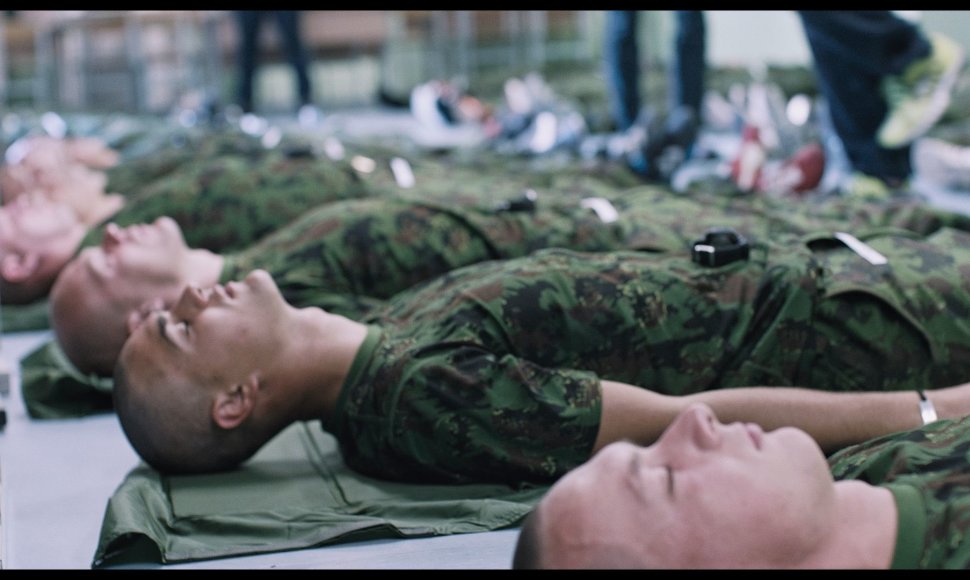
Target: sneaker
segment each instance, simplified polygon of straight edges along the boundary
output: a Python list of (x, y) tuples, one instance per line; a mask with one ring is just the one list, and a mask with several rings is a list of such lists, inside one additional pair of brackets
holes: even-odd
[(640, 177), (649, 181), (656, 181), (661, 179), (657, 164), (657, 159), (662, 152), (665, 129), (664, 128), (665, 121), (663, 116), (648, 108), (644, 108), (633, 125), (622, 133), (622, 138), (614, 142), (622, 147), (620, 153), (629, 168)]
[[(858, 172), (854, 172), (842, 186), (841, 191), (843, 196), (855, 199), (869, 201), (886, 201), (896, 197), (895, 188), (891, 187), (886, 181), (878, 177)], [(899, 184), (904, 188), (906, 184)]]
[(964, 50), (954, 41), (943, 35), (935, 33), (930, 36), (932, 51), (929, 56), (909, 65), (901, 75), (888, 77), (884, 80), (882, 88), (889, 109), (886, 118), (878, 130), (877, 139), (880, 145), (887, 148), (897, 148), (906, 145), (925, 133), (940, 119), (950, 104), (952, 91), (965, 58)]

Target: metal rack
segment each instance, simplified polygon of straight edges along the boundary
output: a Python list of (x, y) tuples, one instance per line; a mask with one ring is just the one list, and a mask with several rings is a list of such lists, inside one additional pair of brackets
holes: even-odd
[[(219, 98), (228, 90), (225, 81), (232, 77), (236, 43), (229, 11), (65, 11), (61, 14), (48, 13), (48, 18), (35, 25), (33, 48), (34, 74), (15, 88), (21, 96), (30, 95), (35, 106), (68, 111), (115, 111), (151, 113), (169, 110), (186, 92), (200, 92)], [(374, 22), (374, 12), (348, 11), (306, 11), (307, 42), (313, 68), (326, 79), (321, 88), (355, 77), (355, 82), (379, 85), (385, 76), (398, 76), (406, 89), (431, 78), (468, 77), (490, 67), (504, 67), (510, 70), (535, 69), (554, 60), (580, 60), (592, 58), (590, 11), (477, 11), (385, 11), (379, 14), (384, 23)], [(5, 52), (0, 49), (0, 102), (9, 103), (14, 94)], [(381, 70), (375, 74), (358, 75), (364, 53)], [(357, 39), (349, 30), (359, 30), (366, 38)], [(369, 94), (357, 86), (356, 94)], [(0, 44), (5, 32), (0, 25)], [(283, 59), (277, 50), (272, 58)]]
[(212, 21), (206, 11), (85, 11), (73, 17), (61, 19), (38, 31), (36, 49), (41, 92), (46, 98), (42, 105), (69, 110), (119, 110), (138, 113), (165, 110), (186, 90), (214, 85), (218, 69), (207, 55), (215, 53), (208, 43), (215, 39), (206, 32)]
[(428, 78), (468, 77), (486, 66), (500, 66), (515, 70), (540, 68), (547, 62), (557, 60), (584, 60), (592, 57), (590, 34), (590, 14), (586, 11), (572, 11), (557, 13), (555, 20), (566, 24), (573, 32), (568, 39), (555, 39), (550, 36), (553, 13), (543, 10), (505, 10), (501, 11), (432, 11), (429, 18), (426, 69)]

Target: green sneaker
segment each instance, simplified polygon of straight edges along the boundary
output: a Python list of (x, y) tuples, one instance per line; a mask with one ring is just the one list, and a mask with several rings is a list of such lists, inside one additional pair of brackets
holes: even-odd
[(898, 191), (905, 189), (907, 186), (906, 182), (900, 184), (899, 187), (893, 187), (888, 184), (883, 179), (859, 172), (854, 172), (846, 181), (841, 188), (841, 192), (843, 196), (855, 199), (870, 201), (887, 201), (899, 196)]
[(932, 52), (928, 57), (910, 64), (901, 75), (888, 77), (883, 82), (882, 88), (889, 110), (877, 134), (878, 143), (885, 148), (899, 148), (911, 142), (925, 133), (941, 118), (950, 103), (952, 91), (965, 60), (965, 51), (954, 40), (934, 32), (930, 37)]

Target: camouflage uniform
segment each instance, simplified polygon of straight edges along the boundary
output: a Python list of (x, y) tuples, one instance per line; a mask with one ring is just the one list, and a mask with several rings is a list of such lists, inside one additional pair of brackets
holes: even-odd
[(842, 450), (828, 460), (835, 479), (856, 479), (887, 488), (894, 494), (899, 514), (896, 547), (892, 567), (898, 569), (970, 569), (970, 535), (966, 532), (970, 526), (970, 467), (966, 461), (970, 452), (970, 416), (958, 419), (942, 420), (916, 429), (879, 438)]
[[(182, 227), (186, 241), (191, 246), (221, 252), (238, 250), (293, 220), (314, 206), (341, 200), (368, 197), (396, 197), (407, 192), (398, 183), (389, 167), (393, 154), (376, 147), (350, 149), (340, 161), (318, 156), (309, 145), (303, 148), (296, 143), (267, 150), (249, 136), (230, 133), (212, 136), (201, 142), (194, 159), (184, 159), (185, 148), (175, 148), (132, 165), (158, 164), (150, 169), (160, 174), (159, 178), (129, 190), (127, 204), (109, 220), (123, 226), (151, 221), (162, 215), (172, 216)], [(416, 180), (415, 196), (461, 205), (501, 196), (500, 192), (513, 191), (516, 196), (531, 186), (552, 188), (558, 196), (615, 194), (617, 186), (593, 172), (578, 171), (550, 173), (479, 172), (475, 167), (455, 167), (433, 161), (418, 160), (411, 163)], [(82, 246), (101, 243), (103, 225), (89, 232)], [(356, 157), (369, 157), (374, 169), (362, 169), (354, 163)]]
[[(387, 159), (371, 159), (375, 162), (373, 171), (360, 171), (349, 162), (288, 155), (282, 150), (265, 152), (257, 150), (251, 156), (257, 158), (247, 168), (241, 156), (228, 154), (215, 160), (203, 159), (198, 163), (197, 182), (183, 176), (186, 168), (142, 189), (110, 220), (121, 225), (150, 221), (161, 215), (170, 215), (180, 222), (189, 246), (231, 251), (282, 224), (317, 202), (344, 197), (382, 196), (389, 198), (402, 193), (389, 169)], [(111, 411), (111, 378), (82, 374), (73, 367), (53, 340), (31, 353), (21, 361), (23, 398), (29, 414), (36, 418), (59, 418)], [(446, 172), (432, 162), (416, 165), (416, 174), (420, 181), (438, 184), (421, 195), (454, 203), (471, 203), (470, 199), (489, 199), (488, 208), (502, 202), (503, 197), (479, 183), (476, 189), (479, 193), (463, 197), (454, 193), (465, 184), (483, 181), (495, 186), (501, 180), (517, 198), (527, 182), (552, 183), (558, 176), (539, 178), (524, 174), (482, 180), (467, 171), (457, 170)], [(321, 294), (311, 292), (305, 298), (350, 315), (359, 315), (376, 303), (370, 298), (329, 293), (325, 302)], [(562, 195), (613, 190), (593, 177), (573, 179)], [(29, 315), (27, 330), (47, 326), (46, 308), (40, 313), (21, 307), (4, 307), (5, 324), (11, 313)], [(294, 264), (268, 250), (257, 261), (285, 272)], [(103, 226), (87, 236), (81, 247), (99, 243), (103, 234)], [(284, 200), (297, 201), (291, 207), (280, 207)], [(296, 274), (288, 275), (299, 283)]]
[[(312, 207), (325, 203), (364, 196), (369, 193), (369, 186), (346, 164), (310, 157), (291, 157), (276, 151), (253, 156), (241, 155), (223, 155), (216, 159), (183, 165), (176, 173), (160, 179), (140, 189), (137, 194), (128, 198), (124, 206), (108, 220), (122, 226), (150, 222), (162, 215), (172, 217), (182, 228), (186, 241), (190, 246), (218, 251), (230, 251), (242, 248), (291, 221)], [(91, 229), (81, 245), (86, 246), (101, 243), (104, 225)]]
[(143, 153), (133, 157), (127, 157), (122, 153), (122, 161), (117, 165), (106, 170), (108, 191), (134, 197), (142, 188), (160, 178), (174, 173), (184, 166), (204, 160), (214, 160), (226, 155), (255, 155), (264, 149), (256, 138), (237, 131), (196, 133), (195, 134), (183, 132), (173, 133), (163, 133), (157, 137), (150, 152)]
[[(181, 226), (186, 242), (192, 247), (209, 249), (218, 252), (241, 250), (271, 232), (280, 228), (315, 206), (341, 200), (382, 195), (394, 195), (397, 188), (390, 177), (372, 176), (355, 170), (348, 163), (302, 155), (292, 156), (282, 149), (267, 151), (263, 147), (247, 149), (245, 142), (236, 143), (213, 138), (199, 159), (182, 161), (154, 180), (127, 190), (126, 202), (119, 211), (88, 231), (77, 250), (101, 244), (106, 224), (113, 222), (121, 226), (150, 222), (164, 215), (171, 217)], [(9, 332), (49, 328), (46, 299), (29, 305), (5, 305), (2, 311), (2, 328)], [(131, 167), (143, 167), (140, 159)]]
[[(618, 194), (592, 181), (574, 180), (557, 195), (541, 194), (533, 210), (504, 210), (520, 196), (515, 186), (502, 195), (495, 192), (458, 195), (453, 188), (449, 193), (400, 194), (399, 198), (363, 199), (320, 207), (244, 251), (227, 255), (221, 282), (238, 279), (256, 267), (270, 271), (288, 302), (296, 306), (318, 306), (357, 320), (397, 292), (459, 267), (488, 260), (519, 257), (542, 248), (557, 247), (596, 252), (623, 249), (639, 249), (659, 252), (682, 251), (710, 225), (733, 226), (753, 240), (766, 239), (784, 232), (829, 232), (841, 228), (856, 231), (892, 224), (933, 231), (942, 224), (966, 225), (970, 218), (911, 204), (868, 206), (848, 203), (809, 207), (794, 213), (785, 205), (718, 198), (699, 200), (675, 196), (660, 188), (645, 187)], [(69, 366), (53, 342), (30, 355), (23, 363), (23, 391), (28, 410), (34, 417), (58, 417), (110, 410), (110, 380), (82, 376)], [(586, 193), (611, 195), (620, 218), (608, 224), (579, 202)], [(91, 397), (90, 405), (83, 401), (85, 392)]]
[(397, 481), (484, 482), (551, 481), (588, 459), (599, 427), (601, 407), (600, 379), (615, 380), (673, 396), (747, 385), (789, 385), (828, 390), (876, 391), (927, 388), (970, 380), (970, 234), (944, 228), (932, 236), (880, 235), (865, 240), (889, 259), (889, 266), (874, 266), (829, 236), (788, 237), (785, 243), (753, 243), (750, 258), (718, 267), (699, 266), (681, 254), (653, 255), (631, 252), (593, 254), (544, 249), (526, 258), (485, 263), (452, 272), (399, 295), (367, 319), (370, 333), (354, 362), (332, 419), (324, 425), (339, 441), (348, 465), (368, 475)]
[[(556, 247), (591, 252), (634, 250), (658, 252), (683, 252), (711, 226), (732, 227), (755, 242), (788, 233), (819, 233), (827, 235), (838, 228), (862, 234), (893, 226), (928, 234), (946, 225), (970, 230), (970, 217), (932, 209), (917, 203), (895, 203), (878, 206), (846, 202), (809, 206), (796, 212), (787, 206), (769, 201), (745, 201), (715, 197), (705, 200), (673, 196), (662, 188), (644, 187), (615, 194), (573, 184), (575, 188), (554, 196), (542, 193), (534, 205), (513, 210), (516, 197), (511, 190), (506, 197), (451, 194), (446, 201), (436, 201), (433, 194), (361, 200), (320, 207), (244, 251), (226, 256), (221, 282), (239, 279), (256, 267), (270, 271), (288, 302), (296, 306), (316, 306), (357, 319), (374, 305), (414, 285), (460, 267), (488, 260), (518, 258), (540, 249)], [(582, 193), (608, 194), (617, 213), (617, 221), (607, 222), (582, 204)]]
[(504, 210), (517, 196), (503, 198), (494, 194), (486, 201), (475, 195), (462, 199), (453, 193), (447, 202), (406, 197), (359, 200), (317, 208), (300, 219), (242, 252), (227, 255), (221, 281), (239, 279), (256, 267), (270, 271), (288, 302), (296, 306), (317, 306), (359, 319), (370, 307), (414, 285), (460, 267), (484, 261), (519, 257), (549, 246), (589, 251), (604, 251), (624, 248), (622, 230), (606, 223), (576, 201), (552, 199), (538, 203), (533, 210)]

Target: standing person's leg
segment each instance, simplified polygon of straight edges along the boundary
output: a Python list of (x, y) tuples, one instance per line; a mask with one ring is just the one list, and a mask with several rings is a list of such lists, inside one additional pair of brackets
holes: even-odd
[(668, 100), (669, 114), (666, 123), (667, 138), (672, 145), (678, 146), (683, 150), (684, 159), (690, 157), (699, 128), (702, 101), (705, 89), (706, 63), (706, 25), (703, 11), (675, 11), (677, 28), (671, 65), (671, 76), (668, 86)]
[(239, 57), (238, 103), (244, 112), (253, 112), (253, 96), (255, 71), (256, 67), (258, 38), (260, 19), (260, 11), (248, 10), (242, 10), (236, 12), (240, 37), (238, 57)]
[(832, 52), (839, 51), (842, 60), (854, 68), (870, 75), (882, 77), (902, 74), (909, 64), (931, 54), (931, 46), (915, 25), (887, 11), (800, 11), (799, 15), (806, 27), (811, 29), (812, 42), (826, 45)]
[(672, 59), (673, 71), (669, 97), (671, 109), (681, 105), (689, 106), (695, 114), (699, 114), (705, 87), (706, 61), (706, 27), (703, 11), (675, 11), (677, 23), (674, 53)]
[(276, 11), (277, 21), (288, 59), (293, 68), (295, 74), (300, 106), (312, 104), (312, 94), (311, 83), (308, 71), (308, 60), (300, 28), (300, 18), (299, 11)]
[(631, 10), (606, 12), (604, 53), (605, 59), (605, 72), (608, 84), (607, 90), (612, 118), (616, 129), (622, 131), (630, 127), (636, 119), (640, 108), (639, 73), (639, 50), (637, 34), (638, 12)]
[(927, 35), (920, 27), (888, 11), (823, 11), (802, 13), (803, 21), (810, 22), (816, 33), (841, 46), (842, 56), (867, 72), (883, 77), (880, 89), (889, 109), (875, 137), (882, 146), (891, 148), (906, 146), (930, 129), (945, 112), (950, 102), (950, 95), (964, 61), (964, 50), (950, 38), (940, 34)]
[(890, 149), (880, 146), (876, 139), (876, 135), (889, 109), (881, 91), (882, 80), (888, 74), (902, 70), (910, 60), (926, 55), (929, 48), (918, 40), (908, 23), (883, 12), (866, 13), (845, 11), (801, 11), (800, 15), (813, 56), (820, 89), (827, 102), (833, 124), (844, 146), (847, 156), (855, 171), (878, 178), (890, 186), (901, 185), (911, 175), (910, 146)]

